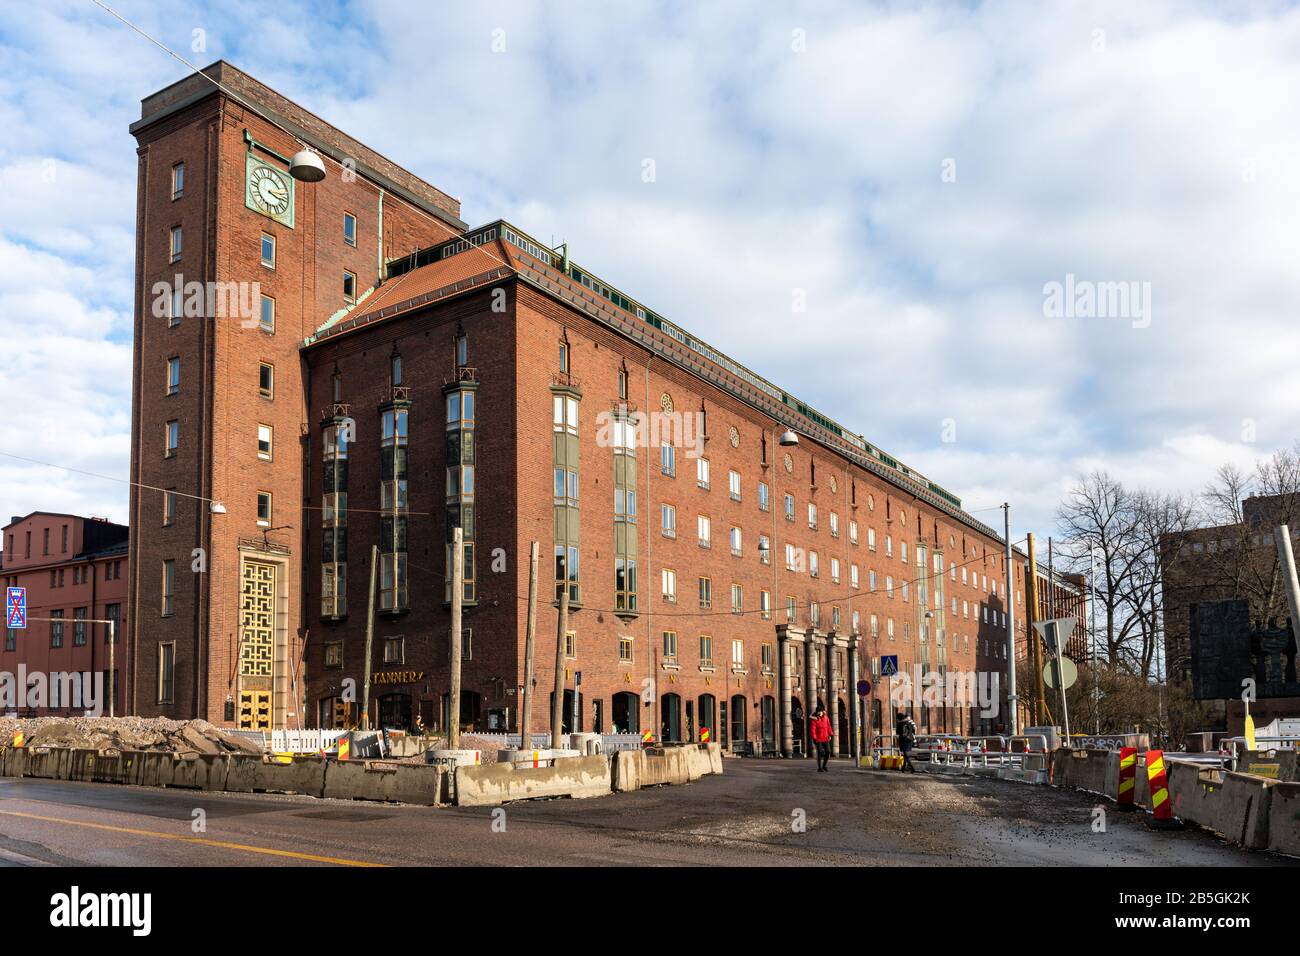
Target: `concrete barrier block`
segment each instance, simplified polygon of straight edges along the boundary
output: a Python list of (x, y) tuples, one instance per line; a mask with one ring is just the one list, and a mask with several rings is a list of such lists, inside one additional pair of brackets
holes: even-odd
[(447, 775), (441, 767), (425, 764), (402, 764), (371, 761), (329, 761), (324, 763), (321, 796), (339, 799), (357, 799), (434, 806), (449, 802), (447, 792)]
[(172, 785), (174, 757), (170, 752), (161, 752), (149, 751), (133, 753), (136, 781), (139, 785), (164, 787)]
[(173, 757), (167, 786), (212, 791), (225, 791), (230, 759), (224, 755), (197, 755), (189, 758)]
[(1300, 783), (1292, 782), (1283, 782), (1272, 788), (1269, 820), (1268, 849), (1294, 856), (1300, 856)]
[(1235, 843), (1249, 849), (1263, 849), (1269, 845), (1269, 826), (1272, 794), (1277, 785), (1273, 780), (1246, 774), (1229, 772), (1224, 774), (1224, 782), (1220, 794), (1215, 830)]
[(472, 767), (462, 766), (456, 768), (455, 800), (459, 806), (495, 805), (517, 800), (564, 796), (582, 798), (605, 795), (612, 791), (611, 761), (603, 756), (558, 758), (551, 767), (521, 769), (501, 764)]
[(706, 746), (708, 750), (711, 767), (714, 774), (723, 774), (723, 763), (721, 746), (716, 743), (708, 743)]
[(641, 778), (641, 786), (671, 785), (688, 783), (690, 779), (685, 748), (649, 749), (642, 752), (644, 757)]
[(70, 751), (64, 748), (25, 748), (26, 759), (23, 776), (44, 779), (68, 779)]
[(226, 789), (232, 792), (271, 792), (294, 793), (320, 797), (324, 789), (325, 761), (317, 756), (297, 756), (284, 761), (270, 755), (260, 757), (253, 755), (230, 755)]
[(69, 751), (68, 762), (68, 779), (78, 781), (112, 783), (127, 783), (128, 770), (121, 751), (98, 751), (91, 749), (77, 748)]
[(1102, 793), (1113, 800), (1118, 800), (1119, 786), (1120, 755), (1118, 751), (1109, 751), (1106, 758)]
[(644, 765), (644, 754), (638, 750), (622, 750), (611, 753), (612, 790), (619, 792), (626, 792), (639, 790), (641, 786), (641, 778)]

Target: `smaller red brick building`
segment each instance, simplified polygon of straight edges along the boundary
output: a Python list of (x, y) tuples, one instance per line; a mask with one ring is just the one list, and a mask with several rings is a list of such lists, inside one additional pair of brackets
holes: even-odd
[[(3, 553), (0, 557), (0, 577), (5, 587), (26, 587), (28, 624), (25, 629), (6, 628), (0, 651), (0, 672), (17, 675), (22, 666), (28, 675), (72, 673), (102, 673), (105, 694), (101, 704), (103, 713), (109, 713), (108, 687), (116, 686), (116, 714), (123, 714), (128, 635), (124, 633), (127, 607), (128, 527), (104, 519), (37, 511), (22, 517), (16, 516), (3, 529)], [(5, 712), (28, 716), (81, 713), (86, 710), (51, 692), (48, 707), (30, 708), (20, 699), (14, 708), (5, 700)], [(116, 646), (110, 649), (109, 641), (107, 620), (115, 620)]]

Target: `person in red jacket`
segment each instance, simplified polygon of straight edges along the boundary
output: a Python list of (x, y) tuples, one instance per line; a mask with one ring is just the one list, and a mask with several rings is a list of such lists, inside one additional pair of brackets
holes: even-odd
[(830, 742), (832, 735), (832, 729), (830, 720), (824, 708), (819, 706), (811, 722), (810, 733), (817, 751), (818, 767), (818, 772), (824, 772), (828, 770), (828, 762), (830, 754)]

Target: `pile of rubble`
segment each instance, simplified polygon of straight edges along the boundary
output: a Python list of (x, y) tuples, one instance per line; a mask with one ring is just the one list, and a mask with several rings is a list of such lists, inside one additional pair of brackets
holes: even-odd
[(0, 746), (9, 744), (16, 731), (23, 730), (26, 748), (45, 746), (102, 750), (171, 752), (180, 755), (238, 753), (261, 754), (264, 750), (260, 742), (244, 735), (225, 731), (203, 720), (176, 721), (164, 718), (116, 717), (54, 717), (22, 718), (0, 717)]

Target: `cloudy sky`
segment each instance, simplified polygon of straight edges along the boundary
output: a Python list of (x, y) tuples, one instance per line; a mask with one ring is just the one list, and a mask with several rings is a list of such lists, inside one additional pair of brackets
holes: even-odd
[[(117, 11), (195, 63), (227, 59), (461, 200), (469, 223), (506, 217), (545, 241), (567, 241), (574, 259), (957, 493), (977, 517), (1000, 526), (999, 502), (1013, 502), (1016, 530), (1050, 531), (1055, 503), (1077, 475), (1099, 466), (1134, 484), (1194, 491), (1226, 460), (1246, 464), (1300, 438), (1300, 308), (1300, 112), (1300, 11), (1281, 3), (1008, 3), (772, 5), (760, 20), (752, 3), (252, 3), (109, 2)], [(88, 0), (46, 0), (0, 16), (0, 390), (0, 452), (125, 480), (129, 451), (135, 142), (127, 131), (142, 97), (188, 71)], [(0, 457), (0, 507), (5, 517), (41, 508), (127, 519), (127, 485)], [(1078, 291), (1103, 283), (1134, 283), (1128, 308), (1051, 310), (1044, 289), (1071, 276)]]

